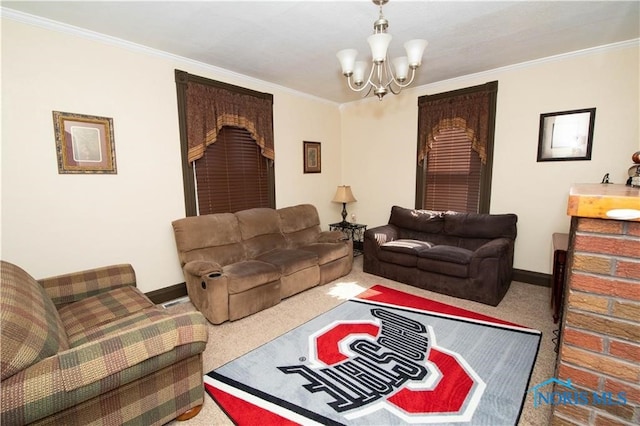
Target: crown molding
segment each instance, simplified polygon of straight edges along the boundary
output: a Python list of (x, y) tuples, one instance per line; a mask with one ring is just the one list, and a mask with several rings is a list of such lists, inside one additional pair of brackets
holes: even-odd
[[(10, 19), (14, 21), (103, 43), (143, 54), (180, 62), (204, 69), (224, 77), (241, 80), (262, 87), (288, 93), (297, 96), (328, 104), (339, 106), (356, 102), (366, 102), (368, 98), (341, 103), (332, 101), (269, 82), (261, 80), (225, 69), (170, 53), (131, 42), (126, 40), (29, 14), (17, 11), (0, 6), (0, 17)], [(608, 51), (640, 46), (640, 38), (564, 53), (511, 65), (431, 83), (406, 89), (408, 93), (418, 90), (424, 92), (435, 90), (442, 85), (472, 80), (505, 72), (534, 66), (545, 63), (563, 60), (574, 57), (596, 54)]]
[(241, 80), (251, 85), (260, 87), (259, 91), (274, 90), (309, 99), (337, 106), (338, 103), (289, 88), (241, 74), (205, 63), (135, 43), (119, 38), (41, 17), (21, 12), (4, 7), (0, 7), (0, 17), (9, 19), (21, 23), (86, 39), (129, 50), (134, 52), (179, 62), (210, 71), (220, 78), (227, 78), (235, 80)]
[(426, 92), (436, 90), (440, 86), (458, 82), (463, 82), (469, 80), (477, 80), (483, 77), (495, 78), (495, 74), (536, 66), (541, 64), (560, 61), (575, 57), (585, 56), (599, 54), (604, 52), (624, 49), (633, 47), (640, 48), (640, 38), (628, 40), (574, 51), (537, 59), (480, 72), (431, 83), (411, 88), (411, 90), (419, 90)]

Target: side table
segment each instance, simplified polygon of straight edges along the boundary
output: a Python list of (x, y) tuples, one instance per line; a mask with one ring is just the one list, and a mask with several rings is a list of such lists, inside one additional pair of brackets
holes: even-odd
[(330, 231), (342, 231), (347, 239), (353, 240), (354, 256), (362, 255), (363, 249), (364, 234), (368, 225), (347, 222), (343, 220), (343, 222), (334, 223), (329, 225)]

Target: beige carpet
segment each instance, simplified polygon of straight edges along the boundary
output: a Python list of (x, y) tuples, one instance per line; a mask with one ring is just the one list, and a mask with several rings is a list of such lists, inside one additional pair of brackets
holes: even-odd
[[(323, 286), (316, 287), (291, 297), (271, 308), (240, 320), (209, 327), (209, 339), (203, 359), (205, 373), (214, 369), (277, 337), (339, 304), (346, 297), (377, 284), (382, 285), (509, 321), (542, 331), (543, 335), (530, 386), (537, 384), (553, 376), (556, 357), (552, 340), (554, 327), (551, 310), (549, 306), (550, 288), (521, 283), (513, 282), (507, 294), (498, 307), (494, 307), (423, 290), (362, 272), (362, 255), (355, 259), (353, 268), (350, 274)], [(219, 426), (234, 425), (206, 393), (202, 412), (189, 421), (169, 423), (174, 426)], [(528, 393), (519, 425), (549, 425), (550, 406), (533, 407), (532, 395)], [(168, 308), (183, 311), (196, 309), (188, 301)]]

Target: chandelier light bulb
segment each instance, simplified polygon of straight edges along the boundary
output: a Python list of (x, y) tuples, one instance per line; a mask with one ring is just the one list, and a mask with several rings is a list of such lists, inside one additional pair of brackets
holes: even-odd
[(407, 55), (409, 65), (416, 68), (420, 66), (421, 64), (423, 54), (428, 44), (427, 40), (419, 39), (407, 41), (404, 45)]
[(389, 24), (382, 12), (382, 7), (389, 0), (371, 0), (379, 9), (379, 17), (374, 23), (374, 33), (367, 38), (371, 51), (371, 68), (366, 78), (367, 62), (357, 61), (357, 51), (353, 49), (345, 49), (338, 52), (337, 57), (340, 62), (343, 74), (347, 79), (347, 84), (351, 90), (358, 92), (368, 89), (366, 96), (372, 92), (381, 100), (389, 92), (397, 95), (404, 88), (410, 85), (415, 78), (416, 70), (421, 64), (423, 54), (428, 44), (426, 40), (418, 39), (408, 41), (404, 45), (407, 55), (393, 59), (392, 64), (388, 59), (388, 48), (393, 37), (386, 32)]
[(358, 54), (357, 50), (353, 49), (346, 49), (339, 51), (336, 55), (340, 62), (342, 68), (342, 72), (344, 76), (349, 76), (353, 73), (355, 64), (355, 60)]
[(368, 37), (367, 40), (370, 46), (373, 62), (377, 64), (384, 62), (387, 55), (387, 50), (392, 38), (391, 34), (383, 33), (377, 33), (379, 34), (374, 34)]
[(363, 61), (356, 61), (355, 66), (353, 73), (353, 80), (356, 85), (357, 86), (361, 86), (364, 84), (365, 74), (367, 66), (367, 63)]
[(403, 56), (395, 58), (392, 62), (394, 66), (396, 78), (398, 81), (403, 82), (405, 81), (408, 75), (409, 68), (409, 64), (408, 57)]

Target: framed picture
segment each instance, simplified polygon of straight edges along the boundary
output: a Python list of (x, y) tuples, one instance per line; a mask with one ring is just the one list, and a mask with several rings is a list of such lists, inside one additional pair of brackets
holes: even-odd
[(53, 111), (53, 116), (59, 174), (81, 174), (86, 173), (117, 174), (113, 130), (113, 122), (112, 118)]
[(537, 161), (557, 161), (590, 160), (592, 148), (595, 114), (596, 108), (584, 109), (541, 114), (540, 121)]
[(321, 144), (318, 142), (310, 142), (304, 141), (303, 144), (304, 166), (304, 173), (321, 173)]

